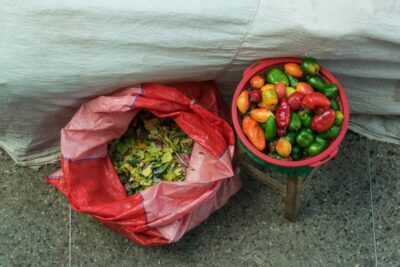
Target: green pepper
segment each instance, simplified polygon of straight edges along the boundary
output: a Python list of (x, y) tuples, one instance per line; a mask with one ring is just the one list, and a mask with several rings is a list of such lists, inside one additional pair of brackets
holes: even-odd
[(275, 117), (273, 116), (269, 116), (264, 126), (265, 134), (266, 139), (271, 142), (275, 138), (276, 134), (276, 124)]
[(302, 147), (306, 147), (310, 146), (313, 142), (315, 138), (314, 134), (312, 130), (308, 128), (304, 128), (306, 129), (302, 129), (296, 137), (296, 140), (298, 144)]
[(316, 91), (320, 92), (330, 98), (335, 98), (338, 92), (338, 89), (336, 84), (330, 83), (327, 84), (319, 75), (314, 75), (312, 76), (307, 76), (306, 79), (307, 83), (313, 87)]
[(295, 144), (297, 133), (291, 132), (293, 133), (289, 133), (286, 135), (285, 136), (293, 146), (294, 142)]
[(305, 75), (314, 75), (318, 73), (320, 69), (320, 67), (316, 60), (312, 58), (304, 58), (302, 64), (301, 62), (301, 67), (304, 74)]
[(318, 134), (317, 136), (318, 136), (325, 139), (332, 139), (336, 138), (339, 134), (341, 130), (341, 127), (336, 125), (334, 125), (326, 131)]
[(341, 112), (340, 110), (335, 112), (336, 114), (335, 118), (334, 125), (340, 126), (343, 122), (344, 118), (342, 111)]
[(317, 136), (315, 140), (310, 146), (306, 148), (306, 151), (308, 155), (313, 156), (320, 154), (321, 152), (327, 148), (328, 144), (328, 143), (326, 140), (319, 136)]
[(337, 101), (333, 98), (330, 99), (331, 104), (331, 108), (336, 111), (341, 109), (340, 108), (340, 107)]
[(290, 87), (296, 88), (297, 84), (299, 81), (298, 79), (292, 76), (286, 72), (285, 73), (288, 78)]
[(301, 110), (303, 111), (299, 111), (298, 114), (301, 122), (304, 127), (309, 128), (310, 128), (312, 123), (312, 119), (313, 119), (309, 111), (307, 110)]
[(294, 145), (292, 149), (291, 155), (293, 160), (299, 160), (301, 157), (301, 149), (298, 145)]
[(268, 71), (266, 79), (268, 83), (275, 84), (277, 84), (278, 82), (282, 82), (286, 85), (284, 86), (289, 86), (289, 80), (287, 76), (283, 71), (278, 68), (273, 68)]
[(271, 154), (270, 156), (275, 159), (279, 159), (280, 160), (285, 159), (283, 157), (277, 154)]
[(291, 114), (291, 118), (289, 126), (289, 131), (291, 132), (295, 132), (299, 131), (302, 125), (302, 124), (299, 117), (297, 113), (293, 112)]

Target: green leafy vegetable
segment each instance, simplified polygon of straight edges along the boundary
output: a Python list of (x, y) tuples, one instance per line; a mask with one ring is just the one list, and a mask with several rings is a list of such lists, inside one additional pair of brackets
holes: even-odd
[(109, 146), (109, 155), (116, 170), (129, 196), (144, 189), (160, 181), (180, 181), (184, 180), (187, 166), (188, 166), (193, 143), (190, 137), (179, 128), (171, 118), (158, 118), (145, 111), (141, 111), (132, 122), (129, 128), (125, 134), (119, 138), (111, 142)]

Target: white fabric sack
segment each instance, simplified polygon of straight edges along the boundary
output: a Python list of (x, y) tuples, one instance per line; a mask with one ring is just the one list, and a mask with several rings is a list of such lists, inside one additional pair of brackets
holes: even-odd
[(0, 4), (0, 130), (0, 144), (19, 164), (35, 166), (56, 160), (59, 152), (60, 129), (67, 123), (80, 105), (89, 99), (135, 83), (150, 82), (190, 81), (216, 79), (226, 97), (230, 98), (245, 68), (257, 59), (285, 56), (313, 56), (320, 60), (321, 64), (333, 72), (344, 86), (349, 98), (351, 111), (351, 129), (374, 138), (400, 144), (400, 15), (400, 2), (393, 0), (319, 1), (295, 0), (191, 1), (99, 1), (53, 1), (3, 0)]

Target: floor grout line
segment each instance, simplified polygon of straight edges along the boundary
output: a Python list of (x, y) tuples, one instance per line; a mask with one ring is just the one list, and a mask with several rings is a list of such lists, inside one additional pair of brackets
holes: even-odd
[(72, 239), (71, 241), (72, 237), (72, 210), (70, 205), (69, 207), (69, 253), (68, 260), (69, 258), (68, 265), (70, 267), (71, 267), (71, 263), (72, 259), (71, 260), (72, 243)]
[(375, 265), (376, 267), (378, 266), (377, 253), (376, 231), (375, 216), (373, 199), (372, 180), (371, 174), (370, 161), (369, 143), (368, 139), (366, 139), (367, 145), (366, 144), (367, 150), (367, 162), (368, 162), (367, 166), (369, 179), (370, 195), (370, 199), (371, 211), (372, 219), (373, 235), (373, 239), (375, 258)]

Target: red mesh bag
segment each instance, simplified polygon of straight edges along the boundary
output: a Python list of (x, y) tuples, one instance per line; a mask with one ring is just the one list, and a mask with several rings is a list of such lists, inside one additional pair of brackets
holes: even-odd
[[(198, 82), (196, 83), (182, 83), (169, 86), (157, 84), (145, 84), (127, 88), (109, 96), (101, 96), (83, 104), (71, 120), (61, 132), (61, 169), (55, 173), (46, 177), (46, 182), (53, 185), (65, 195), (74, 210), (89, 214), (102, 223), (140, 245), (146, 246), (167, 244), (179, 240), (184, 234), (207, 218), (210, 214), (224, 205), (230, 197), (238, 191), (241, 184), (232, 167), (235, 140), (232, 127), (219, 116), (227, 117), (226, 108), (213, 82)], [(143, 108), (159, 117), (171, 117), (183, 131), (191, 137), (195, 142), (185, 180), (178, 182), (161, 182), (131, 196), (127, 195), (107, 153), (108, 142), (124, 134), (133, 118)]]

